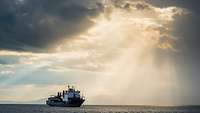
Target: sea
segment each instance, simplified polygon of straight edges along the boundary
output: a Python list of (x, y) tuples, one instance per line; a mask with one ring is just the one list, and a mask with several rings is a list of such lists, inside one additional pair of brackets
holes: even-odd
[(81, 107), (74, 107), (76, 108), (70, 107), (51, 107), (46, 105), (42, 105), (20, 104), (1, 104), (0, 107), (0, 113), (200, 113), (200, 106), (183, 106), (171, 107), (151, 106), (132, 106), (116, 105), (118, 106), (110, 105), (85, 105)]

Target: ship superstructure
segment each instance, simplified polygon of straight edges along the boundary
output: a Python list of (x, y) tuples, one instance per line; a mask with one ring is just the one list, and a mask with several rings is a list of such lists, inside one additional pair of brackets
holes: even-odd
[(68, 84), (68, 89), (66, 90), (61, 91), (63, 92), (58, 92), (56, 96), (53, 96), (49, 97), (47, 101), (46, 102), (47, 105), (51, 106), (66, 107), (80, 107), (83, 103), (85, 100), (84, 96), (82, 96), (80, 95), (80, 91), (75, 89), (73, 86), (71, 88)]

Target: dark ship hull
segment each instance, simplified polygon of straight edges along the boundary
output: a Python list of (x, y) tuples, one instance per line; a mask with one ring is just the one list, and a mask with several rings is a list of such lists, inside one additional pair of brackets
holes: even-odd
[(83, 103), (85, 100), (83, 99), (73, 99), (66, 102), (64, 101), (60, 101), (54, 102), (56, 101), (51, 101), (47, 100), (46, 103), (47, 105), (57, 107), (80, 107)]

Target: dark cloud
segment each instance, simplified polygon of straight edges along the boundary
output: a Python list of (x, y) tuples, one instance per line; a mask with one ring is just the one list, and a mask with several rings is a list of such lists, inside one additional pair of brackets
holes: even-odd
[(131, 9), (131, 7), (133, 7), (137, 9), (138, 10), (151, 10), (151, 6), (150, 8), (149, 4), (145, 3), (147, 2), (142, 2), (138, 0), (139, 1), (135, 0), (137, 1), (133, 1), (129, 0), (131, 1), (117, 0), (112, 0), (113, 5), (118, 8)]
[(192, 13), (182, 18), (178, 18), (176, 21), (175, 27), (174, 30), (174, 34), (175, 34), (180, 37), (177, 46), (180, 50), (180, 54), (179, 52), (176, 57), (177, 61), (177, 65), (178, 71), (180, 75), (180, 81), (183, 85), (183, 89), (185, 89), (185, 92), (182, 92), (188, 96), (191, 96), (190, 100), (187, 101), (193, 101), (191, 102), (199, 103), (200, 101), (199, 97), (200, 99), (199, 93), (200, 95), (200, 90), (197, 90), (199, 85), (200, 75), (199, 76), (200, 70), (199, 71), (200, 63), (200, 59), (199, 61), (200, 55), (199, 51), (200, 47), (200, 31), (199, 33), (200, 25), (200, 14), (192, 12)]
[(180, 87), (182, 88), (181, 93), (183, 94), (181, 98), (183, 102), (186, 101), (189, 103), (194, 104), (199, 104), (200, 102), (200, 98), (199, 94), (200, 94), (199, 86), (200, 74), (199, 76), (200, 70), (199, 71), (200, 63), (200, 59), (199, 61), (200, 55), (200, 51), (199, 53), (200, 45), (200, 31), (199, 33), (200, 25), (200, 6), (199, 8), (200, 1), (198, 0), (158, 0), (150, 0), (147, 2), (150, 2), (161, 7), (172, 6), (176, 6), (181, 7), (187, 9), (190, 13), (186, 15), (180, 17), (176, 17), (174, 24), (173, 34), (177, 37), (179, 37), (176, 43), (176, 48), (177, 48), (179, 52), (177, 52), (174, 56), (174, 57), (176, 64), (179, 81), (181, 85)]
[(199, 8), (200, 1), (198, 0), (144, 0), (152, 4), (160, 7), (175, 6), (185, 8), (191, 10), (192, 12), (196, 12), (199, 13), (200, 11), (200, 6)]
[(41, 52), (45, 50), (50, 46), (52, 46), (60, 41), (66, 37), (70, 37), (84, 31), (88, 28), (94, 24), (89, 18), (98, 15), (99, 12), (95, 5), (96, 5), (97, 0), (92, 1), (90, 0), (58, 0), (60, 1), (52, 0), (1, 0), (0, 3), (0, 49), (20, 50), (24, 51), (28, 51)]

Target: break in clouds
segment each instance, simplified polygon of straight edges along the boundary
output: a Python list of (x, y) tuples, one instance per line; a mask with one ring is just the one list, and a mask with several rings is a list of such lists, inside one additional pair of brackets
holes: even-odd
[[(179, 81), (181, 77), (178, 66), (176, 57), (182, 52), (181, 48), (178, 46), (182, 37), (174, 33), (174, 29), (177, 19), (190, 14), (190, 11), (184, 8), (173, 6), (167, 6), (163, 7), (155, 6), (147, 1), (133, 0), (110, 0), (106, 1), (90, 0), (61, 0), (57, 1), (51, 0), (17, 0), (13, 1), (9, 0), (2, 0), (0, 10), (0, 80), (1, 90), (0, 100), (19, 100), (23, 97), (27, 100), (45, 98), (45, 96), (56, 91), (66, 83), (74, 84), (83, 90), (88, 99), (87, 104), (142, 104), (167, 105), (188, 103), (189, 104), (197, 102), (193, 100), (190, 94), (185, 93), (184, 85)], [(21, 93), (14, 95), (10, 94), (16, 90)], [(42, 92), (40, 94), (32, 92)], [(126, 96), (126, 101), (123, 100)], [(8, 88), (14, 90), (7, 90)], [(9, 93), (10, 95), (4, 95)]]

